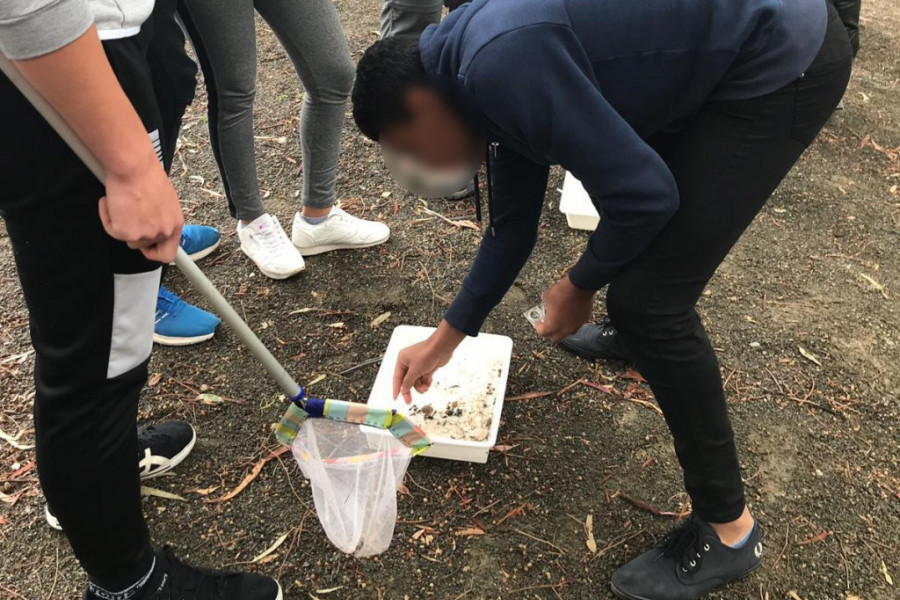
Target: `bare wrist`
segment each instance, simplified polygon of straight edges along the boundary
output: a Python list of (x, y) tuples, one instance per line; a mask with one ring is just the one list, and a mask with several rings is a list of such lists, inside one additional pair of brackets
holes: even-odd
[(430, 344), (432, 349), (442, 353), (452, 353), (467, 335), (456, 329), (445, 320), (442, 320), (438, 327), (430, 338)]

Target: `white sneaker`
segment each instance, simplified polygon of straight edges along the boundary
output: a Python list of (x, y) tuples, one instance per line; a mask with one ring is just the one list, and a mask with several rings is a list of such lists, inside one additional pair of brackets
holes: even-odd
[(302, 271), (305, 267), (303, 258), (288, 238), (277, 218), (265, 213), (247, 225), (242, 225), (239, 220), (237, 228), (238, 236), (241, 242), (241, 249), (247, 256), (251, 258), (263, 274), (273, 279), (286, 279)]
[(384, 223), (364, 220), (353, 216), (334, 206), (324, 222), (314, 225), (308, 223), (299, 212), (295, 214), (292, 233), (292, 242), (304, 257), (342, 249), (364, 248), (382, 244), (390, 238), (390, 228)]

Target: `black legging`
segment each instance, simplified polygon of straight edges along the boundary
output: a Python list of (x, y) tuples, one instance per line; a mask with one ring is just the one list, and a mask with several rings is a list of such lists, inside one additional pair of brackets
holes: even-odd
[(680, 133), (653, 136), (648, 142), (659, 152), (676, 178), (681, 202), (678, 212), (648, 249), (614, 278), (607, 292), (607, 310), (626, 348), (653, 391), (671, 430), (695, 513), (710, 522), (729, 522), (740, 516), (745, 506), (739, 463), (728, 416), (719, 363), (694, 306), (706, 285), (726, 255), (830, 116), (842, 96), (850, 74), (851, 52), (844, 29), (833, 8), (829, 8), (829, 26), (821, 52), (803, 76), (780, 90), (752, 100), (709, 102)]

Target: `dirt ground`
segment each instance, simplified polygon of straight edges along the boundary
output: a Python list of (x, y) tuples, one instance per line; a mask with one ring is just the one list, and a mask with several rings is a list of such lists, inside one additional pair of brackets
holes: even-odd
[[(144, 505), (156, 542), (173, 544), (181, 555), (202, 565), (234, 565), (279, 576), (289, 599), (610, 598), (608, 583), (612, 570), (659, 538), (689, 509), (666, 427), (647, 389), (621, 364), (589, 363), (568, 355), (539, 339), (521, 315), (578, 255), (587, 235), (568, 229), (558, 207), (560, 172), (554, 172), (537, 251), (485, 329), (516, 340), (499, 447), (485, 466), (416, 459), (400, 498), (399, 523), (389, 552), (365, 561), (341, 555), (329, 544), (313, 512), (310, 490), (288, 454), (265, 461), (277, 447), (271, 430), (284, 408), (276, 387), (225, 327), (211, 343), (191, 348), (156, 348), (141, 409), (141, 420), (188, 419), (200, 432), (196, 451), (175, 473), (150, 484), (185, 500), (148, 497)], [(900, 160), (900, 6), (893, 0), (864, 1), (863, 46), (844, 105), (774, 196), (715, 277), (699, 304), (722, 363), (750, 504), (766, 530), (766, 567), (712, 598), (883, 600), (900, 598)], [(320, 394), (365, 402), (378, 365), (374, 365), (396, 324), (436, 325), (478, 246), (479, 234), (426, 213), (426, 205), (398, 188), (384, 170), (376, 150), (347, 122), (338, 191), (345, 207), (359, 215), (386, 220), (394, 230), (392, 240), (381, 248), (314, 257), (303, 275), (282, 283), (262, 278), (238, 249), (205, 131), (205, 98), (201, 92), (186, 119), (174, 175), (190, 222), (217, 224), (225, 234), (222, 248), (200, 265), (292, 373)], [(0, 598), (76, 598), (86, 582), (64, 538), (45, 526), (32, 453), (0, 439)], [(267, 28), (261, 27), (257, 125), (260, 178), (268, 208), (287, 224), (296, 208), (300, 180), (296, 125), (302, 96), (289, 62)], [(33, 363), (24, 308), (5, 231), (0, 231), (0, 429), (27, 446), (33, 441), (31, 372)], [(377, 0), (337, 0), (356, 56), (377, 36)], [(427, 207), (451, 219), (472, 217), (469, 204), (430, 201)], [(173, 272), (167, 283), (190, 300), (200, 301), (181, 275)], [(231, 500), (218, 501), (261, 464), (258, 476)], [(589, 550), (584, 522), (591, 514), (597, 551)], [(260, 561), (248, 564), (283, 537), (283, 543)], [(605, 392), (576, 382), (581, 379), (611, 387)], [(387, 321), (373, 328), (372, 320), (388, 311)]]

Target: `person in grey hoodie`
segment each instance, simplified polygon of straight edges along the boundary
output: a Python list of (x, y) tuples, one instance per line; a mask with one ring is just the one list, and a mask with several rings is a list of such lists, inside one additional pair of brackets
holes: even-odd
[[(89, 171), (7, 78), (0, 76), (0, 121), (4, 135), (0, 141), (0, 179), (5, 183), (0, 208), (10, 238), (28, 311), (35, 356), (35, 435), (38, 473), (45, 496), (88, 576), (87, 600), (158, 600), (165, 599), (281, 600), (282, 592), (276, 580), (258, 575), (199, 570), (180, 562), (169, 549), (153, 550), (141, 509), (139, 472), (135, 458), (140, 450), (135, 425), (140, 391), (146, 383), (160, 266), (173, 260), (180, 242), (183, 217), (178, 198), (161, 165), (161, 148), (165, 147), (145, 49), (135, 37), (153, 9), (153, 0), (3, 0), (0, 4), (0, 51), (70, 126), (102, 164), (107, 174), (104, 186)], [(169, 459), (178, 459), (173, 437), (156, 434), (151, 442)]]

